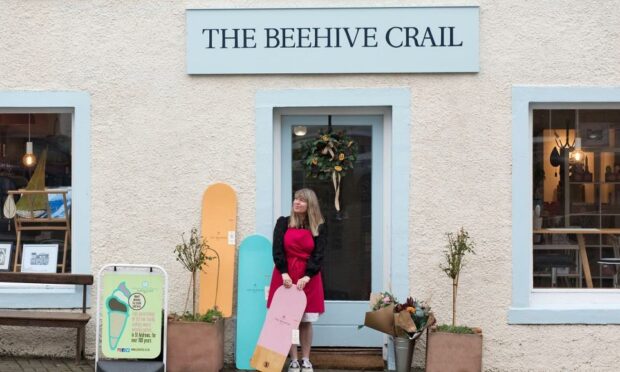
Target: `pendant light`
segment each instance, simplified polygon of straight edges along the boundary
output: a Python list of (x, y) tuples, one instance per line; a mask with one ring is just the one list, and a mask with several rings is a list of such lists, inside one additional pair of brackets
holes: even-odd
[(307, 127), (302, 125), (297, 126), (293, 127), (293, 132), (295, 135), (296, 136), (303, 136), (307, 134)]
[(30, 114), (28, 114), (28, 140), (26, 144), (26, 152), (22, 158), (22, 162), (24, 166), (30, 168), (35, 166), (37, 161), (36, 157), (33, 152), (33, 143), (31, 142), (30, 135)]

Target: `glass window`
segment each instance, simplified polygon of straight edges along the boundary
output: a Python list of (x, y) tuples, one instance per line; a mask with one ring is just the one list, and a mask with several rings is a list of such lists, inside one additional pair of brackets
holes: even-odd
[(619, 288), (618, 277), (620, 266), (620, 109), (576, 109), (533, 109), (532, 127), (533, 233), (533, 288)]
[[(372, 192), (371, 188), (372, 164), (372, 126), (347, 126), (335, 125), (332, 130), (337, 131), (344, 130), (358, 145), (358, 157), (354, 167), (341, 182), (341, 190), (348, 190), (340, 195), (341, 210), (337, 213), (334, 204), (335, 195), (332, 183), (308, 177), (302, 168), (302, 144), (308, 138), (315, 138), (324, 127), (309, 126), (307, 135), (303, 137), (292, 136), (293, 151), (292, 180), (292, 191), (307, 187), (315, 191), (319, 200), (322, 213), (329, 229), (328, 242), (330, 249), (325, 252), (324, 265), (322, 271), (326, 300), (366, 301), (371, 289), (371, 250), (372, 234), (371, 218)], [(354, 276), (356, 281), (349, 281)], [(348, 286), (342, 286), (345, 281)]]
[(2, 210), (0, 221), (0, 270), (11, 271), (54, 272), (71, 272), (71, 255), (70, 230), (72, 147), (72, 113), (67, 113), (24, 112), (26, 113), (0, 113), (0, 206)]

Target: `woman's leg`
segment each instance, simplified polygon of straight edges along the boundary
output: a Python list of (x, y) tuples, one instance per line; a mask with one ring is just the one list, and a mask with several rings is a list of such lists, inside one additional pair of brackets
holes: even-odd
[(300, 325), (300, 341), (301, 345), (302, 357), (303, 358), (309, 359), (311, 349), (313, 334), (312, 322), (301, 322)]
[(297, 345), (295, 344), (294, 343), (291, 347), (289, 354), (291, 360), (298, 360), (298, 356)]

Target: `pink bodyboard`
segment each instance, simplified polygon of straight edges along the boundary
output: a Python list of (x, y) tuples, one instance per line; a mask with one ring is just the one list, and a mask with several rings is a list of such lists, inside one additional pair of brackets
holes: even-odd
[(282, 286), (275, 292), (255, 349), (249, 365), (262, 372), (277, 372), (281, 371), (292, 344), (292, 331), (298, 328), (306, 306), (307, 299), (303, 290), (299, 290), (294, 286), (288, 289)]

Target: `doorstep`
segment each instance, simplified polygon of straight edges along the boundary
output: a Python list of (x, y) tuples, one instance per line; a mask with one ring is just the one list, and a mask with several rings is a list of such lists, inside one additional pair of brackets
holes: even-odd
[(318, 347), (311, 350), (311, 360), (315, 369), (325, 369), (367, 371), (376, 370), (384, 370), (384, 362), (381, 348), (336, 348)]

